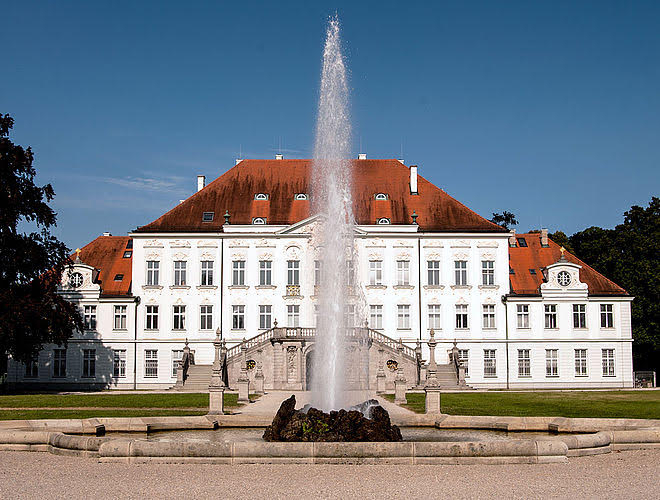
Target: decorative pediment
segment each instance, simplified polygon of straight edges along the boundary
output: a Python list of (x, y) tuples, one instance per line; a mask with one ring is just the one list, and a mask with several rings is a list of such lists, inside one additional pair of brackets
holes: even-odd
[(489, 252), (486, 252), (481, 254), (481, 259), (484, 260), (495, 260), (495, 256), (494, 254)]
[(493, 305), (497, 304), (497, 303), (493, 297), (489, 296), (487, 296), (483, 301), (483, 303), (489, 305)]
[(375, 253), (369, 253), (369, 260), (383, 260), (383, 258), (382, 254), (373, 252)]
[(461, 260), (465, 261), (468, 260), (469, 257), (467, 253), (463, 252), (457, 252), (455, 253), (454, 254), (454, 260)]
[(452, 248), (470, 248), (470, 241), (466, 240), (460, 240), (453, 242), (451, 245)]
[(468, 304), (468, 303), (464, 297), (460, 297), (456, 302), (456, 305), (464, 305)]
[(247, 241), (235, 239), (234, 240), (230, 240), (228, 246), (230, 248), (247, 248), (249, 247), (249, 243)]
[(93, 282), (96, 271), (94, 267), (81, 263), (77, 263), (70, 269), (65, 269), (60, 280), (60, 289), (64, 292), (72, 293), (86, 291), (100, 291), (100, 286)]
[(173, 248), (190, 248), (191, 246), (190, 242), (186, 240), (174, 240), (170, 242), (170, 247)]
[(267, 260), (272, 260), (273, 256), (272, 253), (266, 252), (259, 254), (259, 260), (264, 260), (269, 261)]
[(151, 251), (153, 252), (149, 252), (146, 256), (146, 260), (149, 261), (158, 261), (162, 258), (161, 257), (159, 252)]
[(232, 260), (246, 260), (246, 256), (244, 252), (233, 252), (231, 256)]
[(409, 253), (407, 252), (402, 252), (398, 254), (397, 253), (396, 259), (400, 261), (409, 261), (411, 257)]
[(173, 255), (173, 260), (180, 261), (185, 261), (188, 259), (188, 255), (182, 252), (178, 252)]
[(291, 259), (297, 260), (300, 258), (301, 250), (300, 246), (296, 245), (290, 245), (286, 247), (285, 252), (287, 257)]
[(581, 266), (564, 260), (560, 261), (544, 268), (545, 282), (541, 284), (541, 294), (545, 297), (586, 297), (588, 294), (588, 285), (580, 280), (580, 272)]
[(426, 255), (427, 260), (437, 261), (441, 260), (441, 254), (436, 252), (431, 252)]
[(257, 241), (256, 246), (258, 248), (275, 248), (276, 246), (274, 243), (264, 238), (261, 238), (261, 239)]
[(385, 248), (385, 243), (383, 239), (379, 238), (372, 238), (374, 239), (369, 239), (367, 242), (366, 247), (374, 247)]
[(214, 255), (208, 252), (205, 252), (201, 254), (200, 259), (206, 261), (213, 261), (215, 257)]
[(202, 248), (217, 248), (218, 246), (217, 241), (212, 239), (205, 239), (203, 240), (198, 240), (197, 243), (197, 247)]
[(174, 300), (174, 304), (177, 305), (185, 305), (184, 301), (179, 297), (175, 302)]
[(150, 240), (146, 240), (143, 245), (144, 248), (163, 248), (164, 246), (162, 242), (162, 241), (157, 240), (154, 239)]
[(478, 241), (477, 244), (477, 248), (497, 248), (498, 246), (498, 242), (493, 240), (488, 240), (484, 241)]

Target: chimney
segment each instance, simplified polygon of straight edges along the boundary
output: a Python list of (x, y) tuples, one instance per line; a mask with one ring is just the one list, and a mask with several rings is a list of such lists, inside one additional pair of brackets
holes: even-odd
[(243, 160), (239, 158), (238, 158), (236, 159), (235, 160), (235, 165), (237, 165)]
[(365, 153), (359, 153), (358, 156), (358, 160), (366, 160), (367, 158), (367, 154)]
[(516, 247), (517, 245), (516, 234), (515, 229), (511, 229), (510, 231), (509, 242), (509, 246), (512, 247)]
[(197, 178), (197, 190), (198, 192), (202, 190), (205, 186), (205, 176), (203, 175), (198, 175)]
[(410, 191), (412, 195), (418, 195), (417, 172), (418, 168), (417, 165), (411, 165), (410, 168)]
[(279, 153), (275, 155), (275, 159), (278, 160), (283, 160), (283, 154)]
[(405, 160), (401, 158), (400, 157), (397, 161), (401, 163), (401, 164), (405, 164), (404, 161)]
[(542, 228), (541, 231), (541, 243), (542, 247), (547, 247), (549, 246), (548, 239), (548, 229), (546, 228)]
[(103, 236), (112, 236), (110, 232), (103, 232)]

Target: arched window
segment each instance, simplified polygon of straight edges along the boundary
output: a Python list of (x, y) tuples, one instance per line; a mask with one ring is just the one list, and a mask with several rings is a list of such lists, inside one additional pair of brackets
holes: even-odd
[(388, 218), (379, 218), (377, 222), (377, 224), (381, 225), (385, 225), (390, 224), (390, 219)]
[(296, 193), (294, 199), (297, 200), (306, 200), (308, 199), (308, 195), (305, 193)]
[(388, 199), (388, 195), (384, 193), (378, 193), (374, 195), (375, 200), (386, 200)]
[(256, 193), (254, 197), (255, 200), (268, 200), (269, 196), (268, 194), (264, 193)]
[(258, 217), (254, 218), (253, 217), (252, 224), (257, 225), (262, 225), (266, 224), (266, 218)]

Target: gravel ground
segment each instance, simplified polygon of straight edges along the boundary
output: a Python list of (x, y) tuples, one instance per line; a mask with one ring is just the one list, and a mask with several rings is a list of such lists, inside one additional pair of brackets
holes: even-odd
[(660, 449), (613, 453), (593, 457), (571, 458), (568, 464), (460, 466), (398, 466), (286, 465), (157, 465), (98, 464), (96, 460), (55, 456), (47, 453), (0, 452), (0, 498), (199, 498), (203, 497), (260, 499), (267, 498), (432, 498), (440, 497), (465, 498), (491, 497), (526, 498), (660, 498)]

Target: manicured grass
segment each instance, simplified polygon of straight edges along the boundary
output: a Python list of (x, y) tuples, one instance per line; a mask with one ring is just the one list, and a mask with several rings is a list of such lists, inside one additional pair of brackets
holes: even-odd
[(108, 410), (38, 410), (0, 410), (0, 420), (19, 420), (42, 419), (74, 419), (98, 417), (140, 417), (163, 416), (186, 416), (203, 415), (207, 414), (208, 410), (190, 410), (148, 409), (116, 410), (112, 409)]
[[(441, 394), (442, 413), (460, 415), (530, 416), (548, 416), (610, 418), (629, 418), (660, 419), (660, 391), (564, 391), (560, 392), (479, 392), (451, 393)], [(407, 393), (407, 404), (402, 406), (419, 413), (424, 413), (425, 393)], [(388, 400), (393, 401), (394, 395), (384, 395)]]

